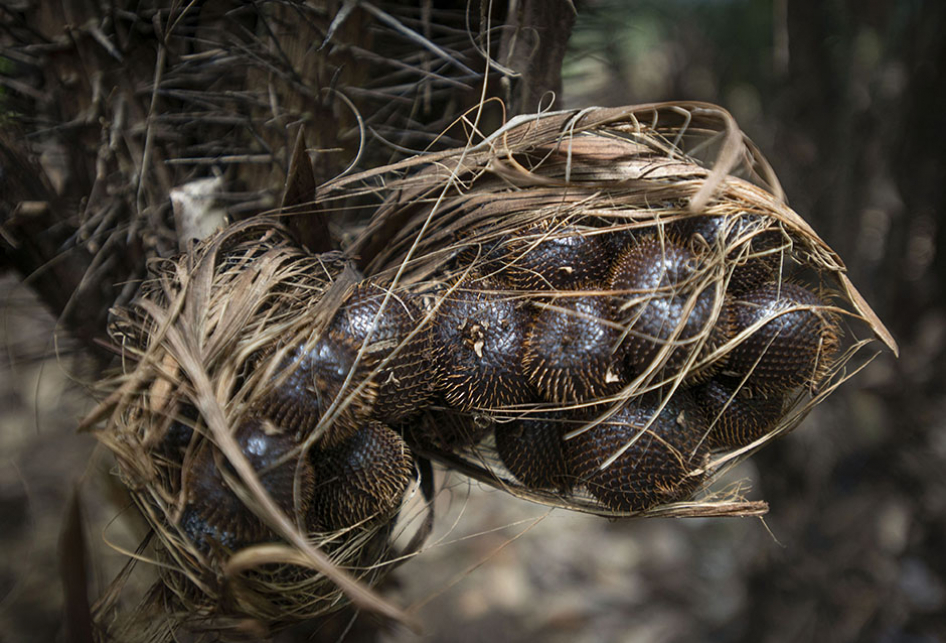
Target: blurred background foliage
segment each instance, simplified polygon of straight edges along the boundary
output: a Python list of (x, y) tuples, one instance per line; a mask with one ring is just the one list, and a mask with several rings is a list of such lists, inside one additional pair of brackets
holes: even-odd
[[(563, 73), (566, 107), (690, 99), (713, 101), (729, 109), (775, 167), (791, 204), (844, 258), (856, 283), (901, 344), (901, 359), (884, 353), (793, 432), (733, 472), (772, 506), (766, 520), (614, 521), (553, 512), (448, 476), (441, 497), (440, 532), (423, 555), (404, 566), (386, 592), (404, 605), (414, 605), (427, 630), (420, 640), (408, 633), (367, 633), (387, 641), (708, 641), (719, 642), (874, 641), (886, 643), (946, 642), (946, 299), (946, 125), (946, 4), (938, 0), (654, 0), (588, 0), (581, 2)], [(3, 393), (0, 539), (6, 552), (0, 563), (0, 641), (48, 641), (62, 636), (56, 555), (58, 528), (73, 481), (86, 472), (91, 440), (70, 434), (81, 407), (73, 398), (77, 383), (62, 375), (56, 361), (40, 362), (56, 348), (40, 307), (9, 277), (4, 288), (5, 361), (0, 378)], [(85, 487), (96, 589), (101, 589), (115, 560), (101, 543), (101, 530), (115, 508), (95, 506), (109, 490)], [(68, 344), (60, 344), (59, 365), (68, 360)]]

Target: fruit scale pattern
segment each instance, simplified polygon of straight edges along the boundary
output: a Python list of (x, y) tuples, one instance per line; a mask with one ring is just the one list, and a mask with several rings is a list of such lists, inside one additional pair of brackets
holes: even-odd
[[(513, 123), (478, 148), (419, 160), (385, 184), (381, 204), (345, 253), (310, 254), (279, 224), (263, 217), (230, 227), (184, 256), (157, 265), (133, 304), (115, 311), (111, 335), (137, 363), (106, 406), (113, 417), (99, 436), (110, 446), (133, 496), (170, 550), (185, 550), (202, 565), (217, 567), (242, 546), (281, 540), (235, 473), (233, 458), (244, 457), (274, 506), (323, 549), (339, 552), (338, 564), (376, 571), (396, 556), (387, 539), (406, 499), (416, 489), (421, 462), (432, 460), (537, 502), (611, 516), (672, 514), (709, 483), (729, 453), (747, 453), (798, 424), (808, 410), (849, 375), (847, 363), (869, 341), (855, 337), (865, 327), (890, 346), (896, 345), (844, 275), (843, 263), (779, 198), (734, 175), (753, 174), (762, 161), (755, 157), (720, 174), (683, 150), (689, 130), (733, 132), (723, 111), (694, 105), (686, 121), (675, 108), (552, 114), (539, 121)], [(376, 172), (323, 186), (318, 203), (326, 209), (365, 189)]]
[[(743, 448), (776, 428), (791, 400), (823, 379), (831, 369), (840, 346), (841, 324), (823, 295), (786, 277), (791, 239), (759, 218), (688, 218), (663, 226), (643, 227), (633, 233), (545, 220), (469, 261), (460, 252), (454, 278), (446, 280), (442, 293), (431, 297), (429, 331), (416, 334), (413, 341), (429, 343), (429, 351), (407, 351), (407, 355), (430, 355), (429, 364), (415, 364), (414, 378), (423, 373), (428, 382), (411, 390), (427, 390), (428, 418), (404, 430), (408, 441), (422, 451), (465, 450), (473, 458), (496, 454), (494, 471), (508, 483), (566, 494), (585, 492), (604, 512), (637, 512), (685, 498), (702, 485), (704, 463), (713, 450)], [(751, 228), (755, 231), (724, 247), (747, 257), (738, 265), (727, 265), (714, 255), (722, 246), (718, 237)], [(389, 327), (397, 327), (406, 305), (381, 316)], [(713, 265), (729, 270), (725, 289), (718, 288)], [(456, 418), (479, 416), (481, 428)], [(414, 301), (407, 291), (398, 294), (398, 302)], [(390, 367), (409, 372), (396, 359)]]
[[(685, 498), (702, 485), (704, 463), (713, 450), (745, 447), (774, 429), (792, 399), (828, 374), (840, 347), (841, 323), (823, 295), (791, 278), (790, 239), (780, 227), (755, 216), (695, 216), (632, 231), (580, 226), (546, 219), (475, 256), (460, 252), (439, 291), (425, 296), (362, 279), (347, 288), (338, 311), (315, 340), (288, 346), (273, 379), (278, 383), (237, 421), (233, 435), (281, 510), (301, 512), (307, 532), (345, 529), (394, 514), (413, 475), (411, 445), (423, 452), (494, 450), (503, 477), (534, 491), (587, 492), (604, 512), (637, 512)], [(179, 422), (160, 447), (180, 459), (188, 499), (181, 520), (185, 534), (202, 548), (235, 547), (271, 537), (262, 523), (242, 511), (206, 443), (189, 460), (183, 456), (194, 440), (193, 432)], [(349, 402), (304, 458), (292, 457), (328, 411)], [(727, 264), (720, 251), (741, 256), (739, 264)], [(271, 348), (262, 350), (251, 368), (271, 357)], [(716, 274), (719, 264), (726, 272), (721, 289)]]

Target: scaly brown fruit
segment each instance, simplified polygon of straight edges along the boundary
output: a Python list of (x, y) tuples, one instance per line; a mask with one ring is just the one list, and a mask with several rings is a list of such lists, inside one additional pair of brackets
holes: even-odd
[[(590, 493), (606, 507), (616, 511), (640, 511), (687, 497), (700, 485), (703, 477), (689, 473), (701, 466), (708, 448), (703, 439), (707, 422), (702, 413), (684, 391), (677, 391), (659, 413), (659, 400), (655, 395), (631, 399), (609, 419), (565, 441), (566, 460), (578, 483), (584, 484)], [(606, 467), (601, 467), (625, 446), (625, 451)]]

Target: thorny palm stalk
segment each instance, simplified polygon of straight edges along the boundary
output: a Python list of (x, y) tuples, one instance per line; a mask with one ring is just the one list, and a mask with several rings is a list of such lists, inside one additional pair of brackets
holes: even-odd
[[(505, 17), (505, 2), (390, 3), (269, 0), (251, 4), (229, 0), (188, 3), (147, 2), (130, 4), (68, 2), (54, 9), (49, 3), (28, 0), (0, 8), (0, 55), (4, 59), (0, 159), (7, 180), (0, 198), (4, 261), (27, 277), (65, 326), (101, 355), (107, 309), (130, 299), (148, 258), (170, 256), (180, 247), (168, 196), (173, 187), (221, 173), (225, 180), (212, 197), (232, 222), (277, 206), (299, 124), (304, 126), (318, 184), (351, 169), (366, 169), (417, 151), (458, 146), (469, 133), (458, 119), (483, 97), (504, 96), (515, 109), (532, 111), (545, 89), (560, 90), (559, 69), (574, 11), (565, 3), (544, 17), (533, 15), (529, 3), (520, 3), (517, 14)], [(479, 127), (491, 130), (502, 116), (499, 106), (492, 103)], [(541, 47), (535, 46), (537, 34), (547, 34)], [(518, 87), (530, 88), (521, 101)]]

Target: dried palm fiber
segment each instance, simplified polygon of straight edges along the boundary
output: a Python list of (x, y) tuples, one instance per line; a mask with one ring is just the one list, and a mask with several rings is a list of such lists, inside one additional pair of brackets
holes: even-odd
[[(504, 357), (505, 381), (476, 384), (504, 390), (503, 395), (463, 398), (449, 394), (417, 424), (428, 429), (406, 433), (414, 450), (487, 483), (541, 503), (605, 515), (746, 515), (765, 511), (765, 503), (744, 501), (739, 494), (708, 489), (714, 477), (779, 435), (795, 428), (809, 411), (871, 358), (865, 348), (877, 339), (895, 351), (897, 345), (846, 276), (843, 262), (785, 202), (772, 170), (723, 109), (702, 103), (665, 103), (622, 108), (599, 108), (517, 117), (499, 131), (460, 150), (428, 155), (328, 183), (317, 198), (326, 208), (341, 207), (352, 198), (376, 193), (381, 202), (364, 231), (348, 249), (371, 279), (425, 295), (436, 336), (470, 333), (474, 316), (455, 314), (457, 300), (476, 299), (482, 308), (504, 307), (495, 319), (502, 324), (531, 312), (527, 338), (544, 310), (570, 311), (578, 306), (554, 302), (606, 299), (613, 313), (596, 317), (613, 332), (592, 354), (611, 355), (618, 390), (571, 385), (552, 396), (519, 385), (523, 373)], [(778, 341), (798, 346), (806, 355), (803, 364), (785, 365), (793, 373), (774, 391), (767, 387), (762, 418), (707, 398), (700, 386), (716, 392), (725, 383), (735, 404), (766, 382), (764, 365), (779, 355)], [(479, 342), (471, 335), (453, 347), (440, 345), (446, 394), (456, 390), (454, 379), (497, 363), (483, 333)], [(539, 470), (522, 465), (531, 440), (536, 453), (547, 453), (553, 433), (562, 433), (567, 471)], [(468, 414), (487, 429), (477, 442), (428, 438), (445, 432), (442, 414)], [(546, 257), (586, 239), (598, 239), (596, 263), (567, 256), (562, 271), (546, 265)], [(521, 271), (532, 251), (539, 254), (530, 272), (568, 274), (577, 266), (582, 277), (550, 291), (551, 279), (524, 284)], [(525, 431), (517, 423), (558, 413), (567, 430), (537, 432), (538, 421)], [(594, 274), (612, 275), (624, 254), (644, 254), (621, 283)], [(654, 315), (650, 328), (641, 312), (669, 301), (674, 315)], [(812, 298), (786, 303), (777, 293), (792, 291), (803, 286)], [(582, 372), (569, 365), (558, 378), (578, 378)], [(522, 357), (526, 378), (536, 359)], [(752, 292), (761, 289), (767, 301), (754, 302)], [(554, 480), (569, 479), (567, 494)], [(752, 320), (743, 308), (763, 311)], [(798, 337), (799, 327), (816, 339)], [(728, 364), (738, 352), (736, 372)]]
[[(222, 220), (237, 221), (278, 205), (298, 129), (304, 125), (306, 148), (314, 151), (314, 177), (318, 183), (346, 171), (374, 167), (424, 149), (441, 149), (462, 144), (462, 127), (449, 128), (464, 107), (478, 101), (487, 78), (492, 89), (509, 69), (489, 62), (503, 44), (495, 27), (504, 20), (505, 2), (469, 3), (465, 0), (370, 2), (264, 0), (252, 3), (229, 0), (205, 2), (70, 0), (53, 5), (39, 0), (17, 0), (0, 10), (0, 75), (4, 90), (0, 98), (0, 161), (5, 175), (25, 178), (0, 194), (3, 259), (27, 276), (65, 326), (96, 351), (106, 339), (106, 311), (112, 304), (125, 305), (134, 295), (137, 281), (146, 278), (145, 260), (173, 255), (189, 240), (185, 223), (171, 205), (192, 183), (218, 176), (221, 180), (205, 196)], [(300, 207), (287, 222), (312, 251), (330, 249), (324, 218), (308, 216), (312, 207)], [(349, 217), (342, 228), (328, 222), (340, 234), (350, 233)], [(98, 284), (123, 284), (115, 292)]]
[[(368, 591), (406, 553), (393, 550), (394, 519), (413, 478), (413, 455), (389, 428), (361, 440), (383, 448), (346, 450), (352, 436), (344, 427), (345, 406), (355, 406), (366, 392), (374, 399), (370, 382), (379, 372), (366, 372), (361, 380), (351, 376), (314, 414), (287, 412), (276, 390), (300, 385), (299, 364), (286, 357), (319, 348), (358, 276), (341, 252), (313, 255), (301, 249), (288, 230), (267, 218), (239, 223), (197, 245), (191, 252), (152, 264), (153, 275), (129, 307), (115, 309), (110, 332), (126, 357), (125, 371), (109, 384), (112, 392), (96, 413), (106, 420), (94, 433), (116, 456), (119, 474), (155, 533), (152, 554), (181, 621), (169, 623), (169, 632), (182, 623), (223, 626), (233, 617), (252, 617), (272, 628), (333, 612), (349, 600), (397, 618), (401, 613)], [(369, 350), (360, 347), (346, 372), (360, 374), (358, 358)], [(307, 384), (313, 391), (321, 385), (314, 375)], [(395, 450), (399, 458), (392, 470), (389, 456)], [(412, 550), (424, 535), (418, 531)], [(336, 431), (348, 437), (331, 439)]]

